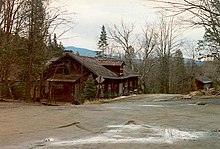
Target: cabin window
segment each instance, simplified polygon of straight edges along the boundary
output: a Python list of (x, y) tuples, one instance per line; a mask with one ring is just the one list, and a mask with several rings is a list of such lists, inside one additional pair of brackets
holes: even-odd
[(55, 84), (54, 87), (55, 85), (55, 89), (59, 89), (60, 90), (64, 89), (64, 85), (62, 84)]
[(70, 73), (70, 61), (64, 61), (64, 67), (63, 74), (65, 75), (69, 75)]
[(132, 89), (133, 85), (133, 82), (132, 81), (128, 82), (131, 84), (129, 85)]
[(49, 93), (49, 82), (45, 82), (45, 93)]

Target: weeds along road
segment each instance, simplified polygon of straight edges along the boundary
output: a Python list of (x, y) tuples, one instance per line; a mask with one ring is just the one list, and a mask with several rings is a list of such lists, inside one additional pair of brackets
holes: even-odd
[(84, 149), (126, 149), (134, 149), (176, 148), (194, 148), (203, 149), (209, 148), (216, 149), (220, 148), (220, 99), (205, 99), (183, 100), (178, 99), (178, 95), (166, 95), (158, 94), (156, 95), (141, 95), (125, 98), (114, 102), (102, 104), (59, 106), (44, 106), (35, 104), (19, 103), (0, 103), (0, 148), (7, 149), (71, 149), (75, 148)]

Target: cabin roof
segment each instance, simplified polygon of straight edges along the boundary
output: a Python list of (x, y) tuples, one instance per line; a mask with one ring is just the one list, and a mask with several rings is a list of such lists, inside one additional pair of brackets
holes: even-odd
[(204, 83), (202, 84), (207, 84), (212, 83), (212, 80), (205, 76), (199, 76), (195, 78), (197, 79), (195, 80), (199, 80), (197, 81)]
[(121, 66), (125, 65), (124, 61), (120, 59), (106, 58), (96, 58), (96, 60), (98, 60), (101, 65), (106, 66)]
[(54, 57), (50, 59), (46, 64), (46, 66), (48, 66), (59, 59), (59, 57)]
[(109, 77), (118, 77), (116, 76), (118, 75), (113, 72), (109, 70), (100, 64), (96, 59), (92, 58), (79, 56), (73, 53), (68, 53), (66, 54), (70, 56), (74, 59), (77, 60), (80, 64), (84, 66), (93, 73), (98, 76)]
[[(52, 60), (49, 64), (50, 66), (57, 61), (65, 57), (66, 56), (68, 56), (73, 59), (80, 63), (83, 66), (89, 70), (94, 74), (97, 76), (101, 76), (108, 79), (123, 79), (133, 77), (138, 77), (139, 75), (135, 73), (131, 72), (124, 71), (122, 76), (117, 76), (119, 75), (110, 70), (103, 66), (120, 66), (124, 65), (124, 61), (122, 60), (115, 59), (111, 58), (95, 58), (80, 56), (75, 54), (71, 52), (65, 52), (65, 54), (61, 57), (57, 59), (52, 59)], [(56, 78), (56, 82), (57, 81), (62, 80), (65, 78)], [(47, 80), (50, 81), (55, 81), (55, 80)]]

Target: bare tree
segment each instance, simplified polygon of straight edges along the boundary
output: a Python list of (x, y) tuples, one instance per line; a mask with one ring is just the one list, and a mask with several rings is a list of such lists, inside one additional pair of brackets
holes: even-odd
[(150, 25), (146, 25), (143, 30), (143, 38), (140, 43), (142, 48), (138, 53), (137, 57), (139, 61), (136, 68), (139, 69), (136, 71), (140, 74), (140, 78), (139, 78), (141, 90), (145, 93), (146, 93), (146, 88), (147, 84), (146, 79), (147, 81), (148, 74), (151, 70), (155, 63), (152, 59), (153, 59), (153, 54), (155, 53), (157, 44), (156, 31), (157, 33), (156, 28), (149, 24)]
[(16, 33), (17, 33), (20, 28), (20, 24), (19, 23), (21, 19), (18, 15), (18, 11), (19, 11), (24, 1), (22, 0), (1, 0), (0, 3), (0, 85), (1, 83), (0, 89), (0, 98), (2, 97), (2, 93), (1, 92), (3, 88), (7, 88), (10, 92), (11, 98), (13, 98), (13, 95), (11, 89), (9, 80), (10, 76), (13, 76), (12, 72), (17, 72), (14, 70), (12, 70), (17, 57), (16, 52), (13, 51), (18, 47), (19, 42), (18, 42)]
[(195, 90), (196, 86), (195, 88), (195, 82), (196, 74), (197, 76), (199, 70), (197, 65), (196, 62), (197, 61), (201, 59), (202, 57), (198, 55), (202, 55), (198, 53), (200, 52), (196, 49), (196, 44), (191, 43), (187, 43), (184, 48), (185, 54), (188, 58), (188, 61), (186, 63), (186, 67), (188, 74), (189, 78), (190, 90)]
[(174, 18), (166, 18), (164, 14), (161, 14), (160, 22), (158, 26), (158, 30), (157, 37), (158, 41), (156, 42), (158, 43), (157, 48), (157, 54), (159, 58), (160, 72), (159, 80), (161, 85), (160, 88), (161, 88), (160, 91), (162, 93), (169, 93), (170, 85), (170, 60), (172, 56), (172, 54), (176, 51), (174, 50), (178, 50), (181, 43), (179, 39), (178, 38), (179, 33), (177, 31), (177, 26), (175, 23), (175, 22)]
[(122, 50), (124, 51), (126, 59), (128, 64), (128, 68), (132, 70), (134, 70), (134, 68), (133, 61), (137, 53), (141, 48), (137, 49), (135, 49), (136, 36), (135, 38), (134, 33), (134, 25), (125, 25), (123, 21), (122, 21), (120, 26), (114, 25), (113, 28), (110, 28), (109, 31), (110, 38), (121, 47)]
[(162, 8), (169, 12), (173, 15), (180, 15), (184, 17), (184, 21), (190, 22), (192, 24), (196, 26), (204, 27), (205, 29), (204, 41), (200, 41), (200, 46), (202, 46), (201, 50), (202, 49), (206, 48), (211, 51), (211, 54), (216, 55), (217, 59), (219, 56), (220, 50), (219, 52), (220, 44), (220, 1), (218, 0), (184, 0), (180, 1), (166, 0), (151, 0), (149, 1), (159, 2), (164, 4), (168, 4), (166, 6), (162, 6)]
[(0, 12), (2, 10), (3, 2), (3, 0), (0, 0)]

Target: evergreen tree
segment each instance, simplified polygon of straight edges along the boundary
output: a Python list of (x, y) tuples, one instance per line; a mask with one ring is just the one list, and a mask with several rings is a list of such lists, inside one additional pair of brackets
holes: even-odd
[(107, 39), (107, 35), (104, 24), (101, 29), (101, 32), (99, 40), (97, 46), (98, 44), (98, 49), (101, 51), (97, 52), (97, 56), (100, 57), (104, 57), (104, 55), (107, 49), (108, 45)]
[(135, 54), (135, 50), (133, 46), (129, 46), (126, 53), (125, 52), (125, 57), (126, 61), (125, 59), (126, 64), (126, 68), (129, 70), (135, 71), (134, 70), (134, 64)]
[[(210, 10), (210, 12), (205, 15), (203, 15), (202, 16), (204, 22), (202, 23), (201, 23), (205, 28), (205, 33), (202, 41), (201, 39), (198, 44), (198, 50), (203, 51), (204, 49), (208, 51), (208, 54), (206, 51), (206, 54), (203, 54), (203, 57), (213, 57), (219, 60), (220, 60), (220, 22), (220, 17), (219, 19), (220, 11), (220, 1), (218, 0), (211, 0), (206, 3), (208, 4), (207, 6)], [(206, 17), (204, 18), (203, 18), (204, 16)]]
[(96, 90), (93, 77), (91, 76), (93, 75), (90, 75), (87, 80), (85, 86), (83, 96), (85, 99), (92, 100), (96, 98)]
[(177, 50), (175, 53), (173, 60), (173, 64), (171, 70), (172, 76), (171, 83), (172, 81), (171, 85), (170, 92), (175, 93), (182, 93), (186, 92), (188, 86), (185, 84), (183, 83), (185, 83), (184, 79), (186, 79), (186, 71), (183, 55), (181, 51), (182, 50)]
[(33, 83), (35, 83), (39, 74), (42, 70), (44, 57), (43, 58), (44, 53), (45, 41), (45, 37), (47, 36), (48, 30), (46, 26), (46, 12), (44, 2), (44, 0), (26, 0), (24, 4), (23, 9), (22, 15), (26, 17), (24, 21), (25, 21), (25, 25), (27, 26), (27, 36), (26, 51), (24, 62), (24, 80), (26, 88), (26, 100), (31, 100), (32, 94), (31, 96), (31, 92), (33, 85)]
[(80, 54), (77, 50), (76, 55), (80, 56)]
[(61, 44), (58, 44), (57, 39), (57, 37), (55, 33), (52, 41), (51, 36), (49, 36), (48, 47), (50, 51), (51, 49), (52, 54), (50, 55), (55, 56), (61, 56), (64, 50), (64, 48), (61, 42), (59, 43)]

